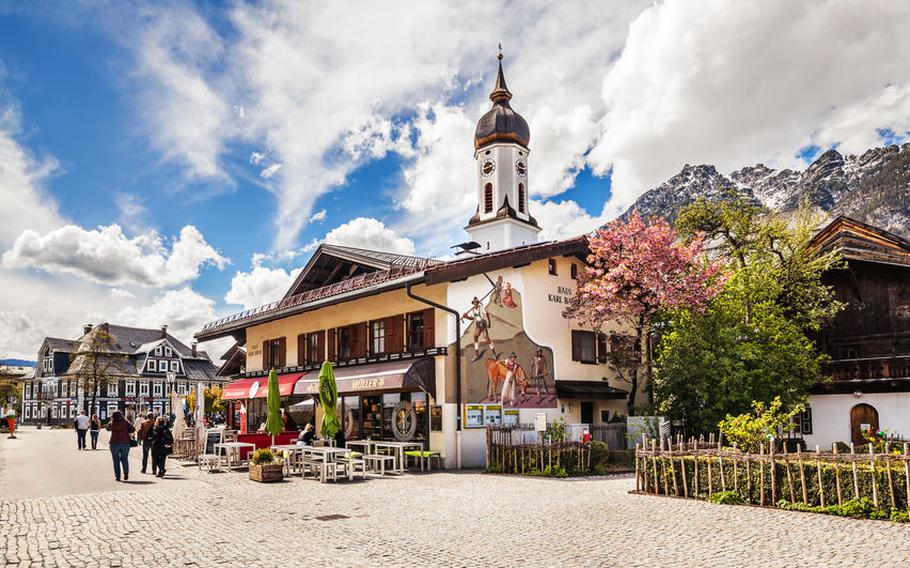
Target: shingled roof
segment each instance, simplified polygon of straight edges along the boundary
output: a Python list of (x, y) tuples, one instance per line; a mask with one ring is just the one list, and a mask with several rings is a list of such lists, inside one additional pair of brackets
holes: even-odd
[(810, 245), (821, 250), (837, 250), (844, 259), (904, 266), (910, 266), (910, 241), (885, 230), (845, 216), (838, 216), (812, 238)]

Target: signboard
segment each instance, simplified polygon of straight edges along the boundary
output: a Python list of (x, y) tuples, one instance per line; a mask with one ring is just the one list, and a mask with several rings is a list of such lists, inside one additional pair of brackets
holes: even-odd
[(535, 415), (535, 430), (539, 432), (544, 432), (547, 428), (547, 417), (545, 413), (539, 413)]
[(443, 431), (442, 414), (442, 405), (432, 405), (430, 408), (430, 431)]
[(503, 412), (503, 425), (508, 426), (517, 426), (519, 423), (519, 409), (508, 409)]
[(497, 426), (502, 424), (502, 409), (501, 405), (488, 404), (484, 406), (484, 424), (490, 426)]
[(484, 426), (484, 406), (479, 404), (469, 405), (471, 404), (465, 406), (465, 426), (469, 428), (476, 428)]
[(205, 447), (204, 454), (215, 454), (214, 445), (222, 442), (223, 430), (218, 429), (206, 430)]

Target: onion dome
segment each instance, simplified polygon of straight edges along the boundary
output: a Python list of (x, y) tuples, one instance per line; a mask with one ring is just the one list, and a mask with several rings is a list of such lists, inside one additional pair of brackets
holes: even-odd
[(504, 76), (502, 65), (503, 55), (501, 49), (497, 57), (499, 61), (497, 78), (494, 88), (489, 97), (493, 103), (492, 107), (478, 122), (475, 133), (475, 149), (494, 142), (513, 142), (528, 148), (530, 133), (528, 125), (524, 118), (511, 108), (509, 101), (512, 97), (512, 93), (508, 90)]

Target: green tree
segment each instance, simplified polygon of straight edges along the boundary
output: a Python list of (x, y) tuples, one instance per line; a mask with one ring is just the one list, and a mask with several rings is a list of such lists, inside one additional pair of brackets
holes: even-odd
[(746, 452), (758, 453), (762, 445), (766, 447), (769, 441), (778, 437), (780, 432), (788, 426), (793, 416), (802, 411), (803, 407), (799, 405), (794, 406), (788, 410), (784, 410), (784, 405), (780, 397), (776, 397), (767, 405), (761, 402), (753, 402), (751, 411), (734, 416), (729, 414), (719, 423), (720, 430), (727, 440)]
[(804, 401), (810, 387), (823, 380), (822, 365), (827, 358), (819, 352), (810, 336), (844, 307), (834, 300), (834, 291), (821, 282), (822, 273), (840, 266), (836, 252), (820, 252), (810, 246), (811, 235), (819, 220), (804, 208), (786, 222), (739, 197), (719, 203), (697, 202), (679, 214), (679, 232), (687, 239), (704, 233), (727, 259), (733, 273), (718, 296), (702, 311), (679, 309), (667, 319), (658, 347), (658, 366), (655, 381), (655, 393), (660, 411), (674, 419), (683, 421), (695, 432), (713, 431), (727, 414), (749, 413), (754, 401), (769, 403), (779, 396), (785, 408), (792, 408)]
[(127, 357), (118, 350), (116, 339), (110, 332), (107, 324), (103, 324), (96, 327), (78, 341), (75, 352), (71, 356), (71, 364), (68, 373), (76, 379), (78, 384), (83, 390), (87, 413), (92, 414), (90, 409), (94, 409), (102, 386), (115, 381), (124, 374), (121, 365), (126, 363)]
[[(210, 414), (224, 410), (223, 402), (221, 398), (222, 394), (222, 388), (215, 386), (204, 388), (204, 414)], [(196, 393), (195, 389), (191, 389), (190, 393), (186, 397), (187, 408), (195, 412), (195, 401)]]

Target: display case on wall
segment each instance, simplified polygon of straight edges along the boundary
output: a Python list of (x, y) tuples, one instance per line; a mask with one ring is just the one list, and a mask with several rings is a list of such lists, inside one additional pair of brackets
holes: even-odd
[(373, 397), (363, 396), (361, 404), (363, 427), (363, 437), (373, 439), (382, 439), (382, 409), (381, 398), (377, 396)]

